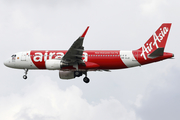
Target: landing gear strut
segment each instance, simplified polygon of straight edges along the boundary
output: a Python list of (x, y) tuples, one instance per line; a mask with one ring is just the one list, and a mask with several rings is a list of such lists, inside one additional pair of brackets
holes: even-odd
[(85, 83), (89, 83), (90, 81), (90, 80), (87, 76), (87, 71), (83, 74), (85, 74), (85, 78), (84, 76), (83, 80)]
[(22, 76), (24, 77), (22, 78), (27, 79), (27, 75), (28, 69), (25, 69), (25, 75)]

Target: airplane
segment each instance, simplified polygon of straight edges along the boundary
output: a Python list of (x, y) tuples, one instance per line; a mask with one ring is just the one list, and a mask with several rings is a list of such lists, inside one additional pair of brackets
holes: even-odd
[(84, 83), (89, 83), (90, 79), (86, 76), (88, 71), (108, 71), (117, 69), (121, 69), (139, 66), (155, 62), (161, 61), (165, 59), (171, 58), (175, 57), (173, 53), (164, 52), (165, 47), (171, 26), (171, 23), (163, 23), (158, 29), (148, 40), (143, 46), (136, 50), (127, 51), (115, 50), (84, 50), (83, 41), (89, 28), (89, 25), (84, 32), (71, 46), (68, 50), (35, 50), (19, 52), (12, 55), (9, 59), (4, 62), (4, 65), (11, 68), (21, 69), (25, 69), (25, 75), (23, 75), (23, 79), (27, 79), (28, 70), (38, 69), (59, 70), (59, 77), (62, 79), (71, 79), (82, 76), (84, 73), (85, 77), (83, 79)]

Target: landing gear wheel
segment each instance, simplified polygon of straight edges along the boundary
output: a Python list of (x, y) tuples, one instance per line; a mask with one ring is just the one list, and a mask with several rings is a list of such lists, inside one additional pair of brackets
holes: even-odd
[(25, 75), (22, 77), (25, 79), (27, 79), (27, 76)]
[(79, 76), (80, 73), (77, 71), (75, 71), (75, 75), (78, 76)]
[(82, 72), (80, 71), (75, 71), (74, 73), (75, 77), (78, 77), (82, 76)]
[(90, 81), (91, 80), (87, 77), (84, 77), (83, 80), (85, 83), (89, 83)]
[(28, 69), (24, 69), (25, 71), (25, 75), (23, 75), (23, 79), (27, 79), (27, 77)]

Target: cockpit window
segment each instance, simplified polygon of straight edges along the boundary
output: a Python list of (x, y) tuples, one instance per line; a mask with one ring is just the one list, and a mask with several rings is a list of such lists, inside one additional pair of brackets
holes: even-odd
[(16, 55), (12, 55), (11, 57), (16, 57)]
[(16, 55), (15, 54), (11, 56), (12, 58), (12, 62), (15, 62), (16, 58)]

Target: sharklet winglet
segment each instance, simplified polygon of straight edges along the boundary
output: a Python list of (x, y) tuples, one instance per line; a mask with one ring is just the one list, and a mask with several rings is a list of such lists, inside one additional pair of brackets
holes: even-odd
[(89, 28), (89, 25), (84, 32), (81, 37), (83, 37), (84, 38)]

